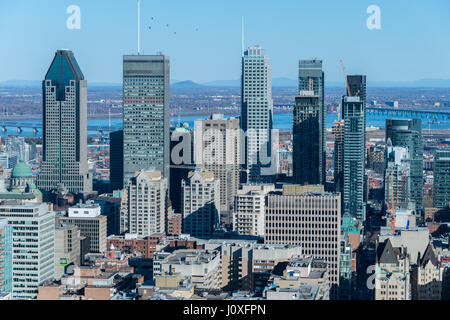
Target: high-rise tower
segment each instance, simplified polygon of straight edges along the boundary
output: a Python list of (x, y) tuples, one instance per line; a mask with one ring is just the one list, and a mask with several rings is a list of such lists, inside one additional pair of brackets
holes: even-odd
[(390, 139), (393, 147), (404, 147), (408, 149), (408, 159), (410, 163), (410, 200), (415, 201), (415, 205), (416, 213), (419, 213), (423, 206), (423, 148), (422, 127), (422, 123), (421, 119), (386, 119), (386, 141)]
[(160, 171), (169, 181), (170, 150), (169, 97), (169, 57), (161, 55), (127, 55), (123, 57), (123, 147), (124, 187), (128, 183), (129, 179), (135, 176), (135, 172), (142, 170), (146, 171), (151, 170)]
[(275, 172), (273, 160), (272, 139), (273, 113), (272, 87), (271, 80), (271, 67), (269, 63), (269, 58), (265, 56), (264, 49), (259, 46), (251, 46), (244, 53), (242, 60), (242, 78), (241, 95), (242, 99), (241, 116), (241, 127), (246, 136), (245, 143), (245, 151), (244, 168), (246, 171), (246, 176), (243, 180), (249, 183), (268, 183), (273, 182)]
[(358, 219), (365, 220), (364, 185), (365, 141), (365, 125), (366, 121), (365, 117), (366, 77), (362, 75), (352, 75), (347, 77), (351, 96), (344, 96), (342, 101), (344, 125), (344, 151), (343, 174), (343, 195), (344, 215), (354, 217)]
[(321, 109), (319, 96), (315, 96), (313, 91), (301, 91), (299, 95), (295, 99), (293, 122), (293, 168), (294, 180), (296, 184), (323, 184), (323, 169), (321, 165), (322, 153), (321, 128), (320, 119)]
[(43, 96), (43, 156), (40, 173), (37, 179), (38, 188), (45, 191), (56, 190), (59, 184), (63, 184), (70, 192), (84, 194), (92, 191), (92, 176), (88, 173), (87, 154), (87, 83), (72, 52), (68, 50), (58, 50), (53, 60), (42, 84)]
[[(324, 184), (326, 177), (326, 155), (325, 151), (326, 141), (326, 124), (325, 122), (326, 112), (324, 100), (324, 73), (322, 67), (322, 60), (316, 59), (299, 61), (298, 75), (299, 91), (301, 97), (302, 96), (301, 92), (312, 91), (314, 96), (317, 96), (316, 106), (314, 111), (314, 120), (311, 117), (309, 121), (314, 121), (314, 125), (318, 143), (314, 142), (316, 150), (312, 151), (318, 155), (310, 161), (315, 161), (314, 176), (318, 175), (318, 181), (308, 181), (296, 180), (296, 183), (303, 183), (307, 182), (315, 184)], [(300, 150), (302, 146), (297, 145), (297, 149)], [(296, 168), (295, 160), (294, 158), (294, 168)], [(296, 145), (294, 143), (294, 150)], [(296, 152), (294, 151), (294, 157)], [(297, 164), (298, 169), (299, 164)]]

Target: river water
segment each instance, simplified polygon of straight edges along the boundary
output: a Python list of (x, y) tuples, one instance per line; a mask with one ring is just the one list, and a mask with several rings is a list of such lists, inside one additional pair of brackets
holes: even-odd
[[(8, 131), (0, 133), (3, 136), (10, 134), (17, 134), (17, 126), (23, 126), (21, 136), (29, 137), (34, 136), (40, 136), (42, 130), (38, 129), (36, 135), (33, 131), (33, 127), (39, 127), (41, 124), (41, 120), (27, 120), (1, 121), (0, 119), (0, 127), (5, 126)], [(274, 113), (274, 128), (281, 130), (292, 130), (292, 113)], [(109, 127), (109, 118), (99, 118), (97, 119), (88, 119), (88, 135), (91, 136), (98, 134), (98, 127)], [(387, 118), (394, 118), (390, 116), (368, 113), (366, 122), (367, 126), (371, 126), (383, 128), (385, 127), (385, 122)], [(188, 123), (190, 128), (194, 128), (194, 124), (195, 120), (208, 118), (208, 115), (201, 115), (195, 116), (192, 115), (188, 116), (175, 117), (171, 119), (171, 125), (177, 124), (179, 121), (183, 123)], [(433, 119), (422, 118), (423, 129), (450, 129), (450, 122), (430, 123)], [(111, 118), (111, 130), (118, 130), (122, 128), (122, 118)], [(326, 119), (327, 128), (331, 128), (335, 120), (337, 120), (337, 114), (327, 114)], [(231, 115), (226, 115), (225, 118), (234, 117)]]

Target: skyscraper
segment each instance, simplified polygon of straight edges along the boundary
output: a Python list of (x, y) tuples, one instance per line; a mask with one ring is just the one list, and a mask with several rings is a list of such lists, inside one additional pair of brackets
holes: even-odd
[(124, 186), (133, 177), (136, 171), (145, 170), (156, 170), (161, 172), (163, 176), (169, 179), (170, 152), (169, 95), (169, 57), (161, 55), (127, 55), (123, 57), (123, 119), (124, 169)]
[(54, 247), (55, 239), (55, 213), (48, 210), (47, 203), (32, 203), (8, 202), (0, 205), (0, 219), (4, 218), (8, 220), (8, 225), (12, 227), (13, 236), (12, 247), (13, 252), (12, 263), (12, 270), (13, 274), (12, 285), (12, 299), (32, 299), (36, 298), (38, 291), (38, 286), (46, 281), (54, 279), (54, 261), (55, 251)]
[(344, 123), (343, 119), (338, 121), (334, 121), (334, 126), (333, 124), (332, 130), (334, 137), (334, 152), (333, 156), (334, 174), (334, 183), (335, 191), (342, 194), (343, 190), (343, 172), (344, 150)]
[(123, 190), (123, 130), (117, 130), (119, 131), (110, 132), (110, 180), (111, 190)]
[(148, 236), (154, 233), (162, 233), (166, 232), (167, 203), (168, 199), (168, 188), (167, 179), (162, 177), (161, 172), (157, 171), (142, 171), (136, 173), (135, 177), (131, 178), (128, 184), (128, 205), (129, 233), (136, 234), (140, 236)]
[(386, 164), (384, 184), (385, 188), (385, 203), (391, 208), (397, 208), (401, 207), (407, 209), (410, 198), (410, 164), (408, 154), (408, 149), (403, 147), (393, 147), (390, 139), (388, 139), (386, 143), (386, 153), (385, 160)]
[[(313, 140), (318, 141), (317, 146), (313, 146), (319, 149), (312, 151), (319, 156), (311, 159), (312, 161), (316, 162), (314, 170), (315, 171), (314, 175), (318, 174), (318, 182), (317, 183), (324, 184), (326, 177), (326, 153), (325, 149), (326, 143), (326, 121), (325, 123), (326, 112), (324, 100), (324, 73), (322, 69), (322, 60), (316, 59), (310, 60), (300, 60), (298, 78), (300, 96), (302, 96), (302, 91), (313, 91), (313, 95), (317, 96), (317, 100), (314, 113), (314, 129), (317, 133), (318, 137)], [(316, 183), (316, 182), (305, 181), (311, 183)], [(308, 147), (313, 147), (311, 143)], [(301, 147), (297, 145), (299, 151)], [(294, 169), (296, 167), (294, 159)], [(306, 143), (308, 141), (304, 140), (302, 141)], [(305, 183), (303, 182), (295, 182), (298, 183)], [(294, 142), (294, 149), (296, 146)]]
[(219, 221), (220, 213), (220, 180), (214, 178), (214, 172), (206, 172), (199, 169), (188, 174), (188, 179), (182, 181), (182, 199), (183, 205), (182, 209), (183, 219), (183, 233), (189, 234), (194, 237), (203, 238), (207, 239), (211, 238), (215, 227)]
[(314, 91), (301, 91), (299, 95), (295, 99), (293, 122), (293, 170), (295, 184), (323, 184), (323, 169), (321, 165), (322, 156), (321, 123), (320, 118), (321, 114), (320, 97), (314, 95)]
[(416, 213), (419, 213), (423, 206), (423, 150), (422, 127), (422, 123), (421, 119), (386, 119), (386, 140), (390, 139), (394, 147), (398, 146), (408, 148), (410, 167), (410, 192), (411, 198), (410, 200), (415, 201), (415, 205)]
[(364, 169), (365, 147), (365, 106), (360, 96), (344, 96), (342, 104), (343, 106), (344, 128), (344, 151), (343, 174), (343, 195), (344, 215), (355, 217), (364, 221), (365, 220), (364, 187)]
[(323, 186), (309, 186), (285, 185), (282, 192), (277, 191), (268, 193), (266, 197), (265, 231), (264, 242), (268, 244), (301, 245), (303, 254), (311, 255), (317, 258), (325, 259), (328, 265), (328, 275), (332, 286), (332, 297), (336, 295), (339, 282), (340, 240), (341, 234), (341, 208), (340, 195), (336, 193), (330, 193), (324, 192)]
[(220, 180), (220, 200), (221, 222), (231, 225), (232, 221), (233, 196), (234, 196), (239, 187), (240, 163), (240, 130), (239, 119), (234, 118), (230, 119), (225, 119), (223, 115), (216, 114), (205, 120), (196, 120), (195, 125), (194, 147), (195, 151), (194, 156), (194, 160), (197, 167), (203, 168), (214, 173), (214, 177)]
[(434, 185), (433, 202), (433, 206), (437, 208), (442, 208), (447, 207), (450, 203), (450, 151), (439, 150), (435, 152), (434, 167)]
[(38, 188), (47, 191), (56, 190), (59, 184), (63, 184), (70, 192), (85, 194), (92, 191), (92, 176), (88, 173), (87, 154), (87, 83), (72, 52), (68, 50), (58, 50), (53, 60), (42, 84), (43, 96), (43, 155), (40, 173), (37, 180)]
[(271, 72), (271, 67), (269, 63), (269, 58), (265, 56), (264, 49), (259, 46), (251, 46), (244, 53), (242, 60), (242, 76), (241, 95), (242, 99), (241, 114), (241, 127), (245, 135), (245, 150), (244, 169), (247, 171), (243, 180), (249, 183), (268, 183), (273, 182), (275, 172), (272, 148), (273, 105), (272, 95)]

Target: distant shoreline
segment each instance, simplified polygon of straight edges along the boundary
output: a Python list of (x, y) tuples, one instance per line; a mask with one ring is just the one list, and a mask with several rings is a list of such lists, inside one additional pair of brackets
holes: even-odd
[[(222, 111), (216, 110), (218, 111), (206, 112), (200, 112), (196, 111), (179, 113), (174, 113), (173, 116), (175, 118), (179, 116), (183, 117), (184, 116), (203, 116), (210, 115), (214, 113), (220, 113), (226, 115), (233, 115), (237, 113), (234, 111)], [(6, 119), (0, 117), (0, 121), (7, 121), (30, 120), (42, 120), (42, 115), (18, 115), (16, 116), (11, 116)], [(107, 119), (108, 117), (115, 118), (121, 118), (124, 116), (120, 113), (121, 114), (110, 114), (112, 115), (104, 114), (88, 115), (87, 119)], [(274, 113), (291, 113), (291, 110), (280, 110), (276, 109), (278, 110), (274, 110)]]

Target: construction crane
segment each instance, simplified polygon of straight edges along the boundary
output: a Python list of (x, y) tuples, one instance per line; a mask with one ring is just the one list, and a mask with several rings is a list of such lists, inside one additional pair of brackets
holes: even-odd
[(347, 91), (348, 96), (351, 96), (351, 93), (347, 77), (344, 64), (341, 58), (340, 61), (344, 75), (346, 83)]

